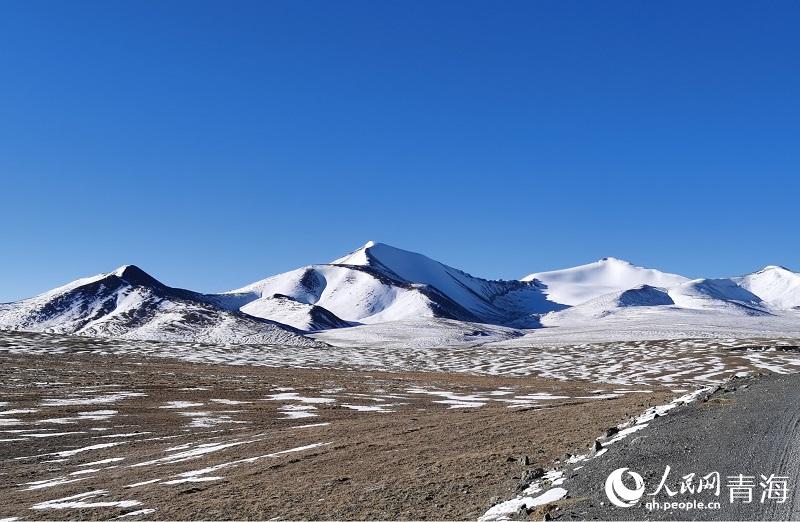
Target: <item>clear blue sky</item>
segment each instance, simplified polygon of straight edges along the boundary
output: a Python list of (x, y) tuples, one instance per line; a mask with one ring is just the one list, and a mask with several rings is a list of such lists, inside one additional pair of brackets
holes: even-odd
[(51, 1), (24, 0), (0, 5), (0, 246), (0, 302), (31, 295), (75, 278), (134, 262), (168, 284), (206, 291), (226, 290), (300, 265), (331, 260), (371, 239), (419, 252), (477, 275), (510, 278), (613, 256), (691, 276), (729, 276), (777, 263), (800, 270), (800, 66), (800, 2), (787, 2), (397, 1)]

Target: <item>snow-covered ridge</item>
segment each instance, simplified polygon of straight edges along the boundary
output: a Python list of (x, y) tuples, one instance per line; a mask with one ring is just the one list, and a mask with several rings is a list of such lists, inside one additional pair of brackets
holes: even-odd
[(678, 275), (636, 266), (626, 261), (611, 257), (607, 257), (592, 263), (562, 270), (534, 273), (524, 277), (523, 281), (537, 280), (545, 285), (548, 298), (556, 302), (571, 306), (580, 304), (603, 295), (647, 285), (654, 287), (666, 288), (686, 282), (688, 278)]
[(96, 336), (108, 336), (130, 339), (279, 344), (312, 346), (320, 343), (304, 337), (300, 331), (282, 324), (220, 307), (215, 297), (166, 286), (136, 266), (125, 265), (112, 272), (81, 279), (34, 297), (14, 303), (0, 304), (0, 328)]
[(669, 295), (679, 307), (687, 309), (714, 309), (745, 313), (749, 315), (761, 315), (770, 313), (768, 308), (761, 298), (740, 286), (733, 279), (698, 279), (675, 286), (669, 290)]
[(781, 266), (770, 265), (754, 273), (734, 279), (738, 285), (758, 296), (771, 307), (778, 309), (800, 309), (800, 274), (791, 271)]
[(641, 285), (635, 288), (609, 293), (559, 312), (554, 312), (543, 317), (542, 323), (547, 326), (554, 326), (566, 324), (578, 324), (624, 312), (629, 308), (642, 307), (666, 307), (676, 304), (665, 289), (653, 287), (648, 285)]
[[(417, 253), (370, 241), (360, 248), (329, 263), (310, 265), (263, 279), (233, 291), (215, 295), (168, 287), (134, 265), (125, 265), (112, 272), (77, 280), (32, 298), (0, 305), (0, 328), (142, 339), (310, 345), (323, 340), (364, 339), (376, 344), (383, 338), (393, 346), (405, 335), (423, 336), (426, 343), (481, 344), (481, 337), (512, 340), (523, 333), (519, 329), (593, 328), (612, 332), (627, 324), (669, 324), (670, 318), (711, 323), (718, 317), (725, 324), (736, 324), (737, 318), (776, 317), (775, 325), (797, 320), (800, 309), (800, 274), (773, 265), (749, 275), (724, 279), (694, 279), (639, 266), (611, 257), (573, 268), (533, 273), (522, 280), (494, 280), (477, 277)], [(341, 334), (305, 336), (312, 332), (349, 329)], [(442, 332), (422, 335), (429, 326)], [(755, 323), (748, 326), (750, 333), (760, 327)]]
[(371, 241), (360, 248), (325, 265), (313, 265), (268, 278), (230, 292), (232, 296), (250, 296), (255, 300), (270, 298), (276, 294), (284, 295), (299, 302), (323, 307), (342, 319), (353, 323), (370, 324), (391, 321), (436, 317), (484, 323), (533, 327), (538, 324), (537, 315), (565, 307), (547, 300), (538, 282), (489, 280), (475, 277), (419, 254)]

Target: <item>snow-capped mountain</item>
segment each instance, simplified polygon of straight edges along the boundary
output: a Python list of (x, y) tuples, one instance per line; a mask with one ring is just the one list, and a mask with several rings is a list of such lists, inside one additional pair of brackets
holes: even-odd
[(552, 301), (571, 306), (580, 304), (601, 296), (634, 288), (644, 285), (662, 288), (666, 288), (688, 281), (685, 277), (652, 269), (635, 266), (626, 261), (611, 257), (607, 257), (595, 262), (571, 268), (530, 274), (521, 280), (526, 281), (538, 280), (545, 285), (547, 297)]
[(543, 319), (542, 323), (549, 326), (566, 321), (572, 322), (603, 318), (620, 310), (636, 307), (655, 307), (670, 306), (676, 304), (665, 289), (646, 285), (642, 285), (635, 288), (614, 292), (600, 296), (562, 311), (548, 314)]
[(14, 303), (0, 304), (0, 328), (134, 339), (195, 341), (229, 343), (254, 343), (309, 346), (320, 344), (305, 337), (297, 330), (268, 320), (221, 308), (213, 297), (164, 285), (135, 266), (127, 265), (112, 272), (78, 280), (35, 297)]
[(549, 327), (591, 325), (595, 326), (626, 317), (641, 317), (650, 314), (656, 314), (665, 315), (671, 310), (676, 308), (666, 289), (643, 285), (635, 288), (606, 294), (561, 311), (547, 314), (541, 318), (542, 326)]
[(629, 324), (641, 324), (668, 333), (675, 327), (725, 325), (749, 324), (750, 332), (765, 328), (780, 330), (796, 323), (800, 312), (800, 274), (773, 265), (748, 275), (724, 279), (696, 279), (640, 267), (612, 257), (569, 269), (534, 273), (519, 281), (494, 280), (477, 277), (424, 256), (380, 243), (371, 242), (331, 263), (311, 265), (267, 278), (223, 294), (206, 294), (168, 287), (131, 264), (112, 272), (73, 282), (30, 299), (0, 305), (0, 328), (143, 339), (291, 345), (335, 344), (357, 339), (376, 345), (383, 341), (404, 344), (403, 338), (415, 337), (417, 343), (459, 345), (511, 339), (523, 335), (520, 329), (559, 328), (601, 331), (608, 336)]
[(783, 267), (771, 265), (766, 267), (759, 271), (734, 279), (737, 284), (758, 296), (766, 303), (773, 308), (781, 310), (800, 309), (800, 274)]
[[(345, 321), (366, 324), (430, 317), (435, 317), (501, 325), (508, 324), (535, 326), (538, 322), (536, 315), (565, 307), (547, 300), (539, 283), (535, 281), (503, 281), (478, 278), (419, 254), (371, 241), (355, 251), (328, 264), (309, 266), (265, 279), (229, 293), (232, 298), (243, 300), (250, 296), (253, 300), (242, 306), (242, 310), (257, 316), (274, 318), (272, 306), (262, 308), (260, 303), (277, 295), (287, 296), (297, 302), (322, 307)], [(302, 324), (302, 319), (289, 324)]]
[(761, 316), (771, 314), (769, 306), (758, 296), (739, 285), (732, 279), (696, 279), (661, 288), (645, 284), (630, 289), (613, 292), (599, 296), (561, 311), (545, 315), (542, 319), (543, 326), (573, 325), (592, 320), (614, 317), (618, 319), (624, 317), (640, 316), (644, 313), (660, 313), (665, 315), (675, 310), (702, 310), (726, 315)]
[[(269, 312), (269, 306), (262, 308), (261, 303), (278, 295), (284, 295), (296, 302), (322, 307), (344, 320), (359, 323), (382, 322), (398, 320), (410, 315), (429, 317), (439, 314), (448, 316), (450, 311), (444, 309), (422, 289), (415, 289), (410, 285), (388, 279), (373, 271), (333, 265), (312, 265), (262, 280), (230, 293), (254, 314)], [(294, 309), (298, 317), (291, 320), (297, 324), (308, 321), (307, 309)], [(450, 307), (455, 311), (456, 305)]]
[(696, 279), (670, 288), (668, 293), (678, 307), (686, 309), (711, 310), (732, 313), (739, 313), (747, 315), (764, 315), (770, 313), (768, 307), (760, 297), (740, 286), (733, 279)]

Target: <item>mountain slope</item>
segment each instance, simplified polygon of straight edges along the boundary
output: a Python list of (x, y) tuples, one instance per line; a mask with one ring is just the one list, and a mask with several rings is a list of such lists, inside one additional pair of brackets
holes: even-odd
[[(320, 307), (348, 322), (361, 323), (385, 322), (411, 317), (462, 317), (470, 314), (465, 310), (461, 310), (453, 303), (446, 303), (446, 307), (432, 299), (425, 291), (399, 281), (390, 280), (377, 272), (332, 265), (313, 265), (271, 277), (227, 294), (242, 303), (242, 308), (259, 317), (270, 318), (274, 312), (269, 301), (275, 295), (284, 295), (296, 302)], [(306, 310), (298, 310), (298, 315), (290, 322), (299, 323), (307, 321)]]
[(314, 345), (318, 343), (301, 335), (298, 331), (284, 325), (221, 308), (214, 301), (213, 297), (164, 285), (135, 266), (126, 265), (113, 272), (75, 281), (35, 297), (13, 303), (0, 304), (0, 328), (97, 336), (111, 336), (134, 339), (277, 344), (296, 345)]
[(756, 295), (772, 307), (779, 310), (800, 309), (800, 275), (783, 267), (773, 265), (751, 274), (733, 279), (738, 285)]
[(361, 248), (333, 263), (351, 266), (370, 267), (390, 277), (418, 285), (424, 285), (437, 291), (484, 321), (502, 324), (533, 314), (539, 314), (564, 308), (563, 306), (549, 301), (543, 293), (541, 285), (534, 281), (524, 282), (520, 281), (490, 280), (476, 277), (422, 255), (400, 249), (385, 244), (370, 242)]
[[(539, 282), (495, 281), (477, 278), (424, 256), (379, 243), (368, 242), (363, 247), (326, 265), (313, 265), (265, 279), (229, 293), (242, 299), (249, 295), (254, 301), (269, 298), (276, 294), (285, 295), (298, 302), (320, 306), (346, 321), (368, 324), (381, 322), (432, 317), (496, 324), (523, 323), (533, 326), (539, 323), (535, 315), (564, 307), (546, 300)], [(241, 309), (266, 318), (254, 303), (248, 303)]]
[(328, 310), (320, 306), (299, 302), (285, 295), (276, 294), (271, 297), (266, 297), (255, 300), (241, 307), (241, 311), (251, 316), (265, 318), (308, 332), (353, 326), (354, 324), (343, 320)]
[(526, 281), (538, 280), (546, 287), (545, 292), (549, 300), (566, 305), (573, 306), (610, 293), (623, 291), (645, 285), (662, 288), (666, 288), (686, 282), (688, 279), (683, 276), (635, 266), (625, 261), (610, 257), (595, 262), (567, 269), (530, 274), (521, 280)]
[(719, 312), (732, 313), (748, 315), (766, 315), (770, 313), (767, 305), (756, 295), (738, 285), (731, 279), (697, 279), (670, 288), (668, 293), (677, 306), (685, 309), (708, 310), (715, 310)]
[(676, 304), (665, 289), (653, 287), (648, 285), (642, 285), (638, 287), (604, 295), (559, 312), (548, 314), (542, 318), (542, 324), (546, 326), (555, 326), (565, 324), (579, 324), (606, 317), (634, 311), (640, 313), (646, 311), (655, 312)]

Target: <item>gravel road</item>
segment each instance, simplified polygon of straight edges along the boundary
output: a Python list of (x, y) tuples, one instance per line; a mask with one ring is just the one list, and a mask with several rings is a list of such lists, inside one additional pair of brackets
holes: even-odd
[[(800, 520), (800, 501), (795, 493), (800, 475), (800, 375), (770, 375), (760, 377), (735, 379), (702, 400), (675, 409), (666, 416), (654, 419), (648, 427), (608, 446), (605, 454), (567, 471), (568, 496), (550, 516), (557, 519), (643, 520)], [(630, 507), (617, 507), (610, 502), (606, 492), (607, 476), (621, 467), (642, 475), (644, 491), (639, 501)], [(719, 473), (719, 497), (714, 487), (698, 492), (700, 478), (712, 474), (706, 484), (713, 480), (715, 471)], [(627, 490), (637, 490), (636, 477), (621, 471), (622, 482)], [(658, 490), (667, 466), (671, 468), (665, 485), (674, 495), (670, 496), (665, 489)], [(681, 490), (682, 477), (695, 472), (689, 483), (692, 487)], [(695, 502), (703, 502), (707, 506), (701, 509)]]

